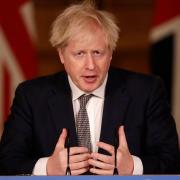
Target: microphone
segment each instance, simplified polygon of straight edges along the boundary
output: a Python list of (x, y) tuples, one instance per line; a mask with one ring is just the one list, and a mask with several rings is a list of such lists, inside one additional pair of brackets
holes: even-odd
[(70, 154), (69, 156), (70, 152), (70, 146), (69, 133), (69, 129), (67, 129), (67, 165), (66, 172), (66, 176), (71, 176), (71, 171), (69, 165), (69, 158)]
[(115, 153), (114, 159), (115, 167), (114, 168), (113, 175), (118, 175), (117, 164), (117, 152), (119, 140), (118, 131), (119, 127), (116, 127), (114, 133), (115, 131), (114, 138), (114, 155)]

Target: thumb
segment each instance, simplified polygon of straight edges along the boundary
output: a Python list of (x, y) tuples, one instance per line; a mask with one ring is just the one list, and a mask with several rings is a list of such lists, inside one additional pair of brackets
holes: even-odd
[(125, 134), (124, 130), (124, 126), (120, 126), (118, 133), (119, 135), (119, 148), (128, 148), (128, 147)]
[(63, 149), (64, 148), (67, 135), (67, 131), (64, 127), (60, 135), (60, 136), (56, 145), (56, 149)]

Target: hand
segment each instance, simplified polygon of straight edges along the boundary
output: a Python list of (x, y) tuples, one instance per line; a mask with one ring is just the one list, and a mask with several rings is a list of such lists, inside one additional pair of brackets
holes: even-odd
[[(64, 129), (63, 130), (56, 145), (55, 149), (53, 153), (49, 158), (47, 164), (47, 175), (65, 175), (66, 170), (67, 166), (67, 150), (65, 147), (65, 142), (67, 135), (67, 131), (68, 130)], [(89, 168), (88, 159), (90, 158), (90, 154), (88, 153), (88, 149), (84, 147), (73, 147), (71, 148), (70, 149), (69, 165), (70, 167), (72, 176), (73, 175), (78, 175), (86, 172)]]
[(128, 145), (126, 139), (125, 133), (124, 130), (124, 126), (120, 126), (118, 133), (119, 135), (119, 146), (117, 150), (117, 164), (118, 174), (121, 175), (132, 175), (134, 167), (134, 162), (132, 156), (129, 151)]
[[(88, 163), (94, 167), (90, 169), (90, 172), (100, 175), (113, 175), (114, 168), (115, 166), (114, 159), (115, 157), (114, 152), (114, 148), (113, 146), (102, 142), (98, 142), (97, 145), (98, 147), (103, 149), (110, 153), (110, 157), (109, 155), (105, 155), (98, 153), (92, 153), (91, 155), (91, 159), (89, 159)], [(117, 150), (117, 164), (118, 174), (121, 175), (132, 175), (134, 163), (133, 164), (133, 159), (129, 151), (125, 135), (123, 126), (122, 125), (119, 129), (118, 134), (119, 132), (119, 146)]]
[(113, 146), (102, 142), (98, 142), (97, 145), (98, 147), (103, 149), (110, 153), (110, 155), (106, 155), (98, 153), (92, 153), (91, 155), (91, 159), (89, 159), (89, 163), (92, 167), (91, 169), (90, 167), (90, 172), (94, 173), (92, 174), (105, 175), (113, 175), (114, 167), (114, 148)]

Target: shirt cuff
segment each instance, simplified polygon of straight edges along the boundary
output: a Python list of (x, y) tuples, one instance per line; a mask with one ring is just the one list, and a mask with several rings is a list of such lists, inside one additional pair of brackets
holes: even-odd
[(133, 175), (143, 175), (143, 165), (141, 159), (139, 157), (135, 156), (132, 155), (133, 160), (134, 162), (134, 166)]
[(36, 163), (33, 170), (32, 175), (43, 176), (47, 176), (46, 165), (47, 167), (47, 162), (49, 158), (50, 157), (46, 157), (44, 158), (40, 158)]

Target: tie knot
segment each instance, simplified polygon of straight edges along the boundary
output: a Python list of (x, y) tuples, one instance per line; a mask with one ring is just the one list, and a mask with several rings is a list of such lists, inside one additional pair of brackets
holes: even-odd
[(80, 107), (81, 109), (86, 108), (86, 105), (89, 100), (93, 95), (91, 94), (87, 95), (83, 94), (83, 95), (78, 98), (78, 99), (80, 103)]

